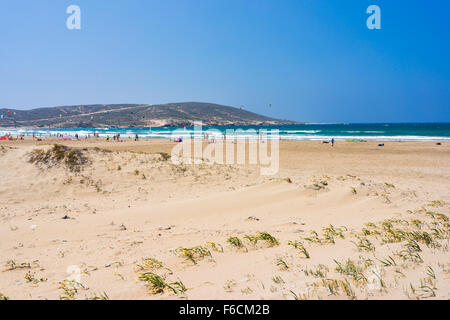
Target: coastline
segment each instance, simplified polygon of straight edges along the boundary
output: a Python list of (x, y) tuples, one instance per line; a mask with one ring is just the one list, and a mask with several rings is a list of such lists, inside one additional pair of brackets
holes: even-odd
[(81, 138), (91, 136), (96, 132), (102, 139), (119, 134), (124, 138), (134, 138), (136, 134), (141, 138), (148, 139), (188, 138), (203, 139), (207, 136), (211, 139), (218, 140), (223, 140), (225, 135), (230, 139), (242, 139), (259, 140), (261, 134), (267, 133), (268, 139), (295, 140), (328, 141), (333, 138), (337, 141), (351, 141), (357, 142), (372, 141), (384, 142), (395, 141), (432, 141), (439, 142), (450, 141), (450, 123), (428, 123), (418, 124), (414, 123), (372, 124), (308, 124), (304, 123), (295, 125), (245, 126), (232, 125), (226, 126), (167, 127), (107, 127), (85, 128), (4, 128), (0, 129), (0, 136), (10, 134), (14, 137), (21, 135), (27, 136), (50, 137), (59, 135), (68, 138), (74, 138), (76, 134)]

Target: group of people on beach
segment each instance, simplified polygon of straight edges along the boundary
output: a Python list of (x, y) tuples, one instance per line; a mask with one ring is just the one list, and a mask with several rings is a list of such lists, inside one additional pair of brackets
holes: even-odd
[(0, 136), (0, 140), (5, 140), (9, 141), (18, 140), (24, 140), (24, 135), (22, 134), (18, 136), (15, 138), (9, 133), (5, 134), (4, 136)]
[[(113, 141), (115, 141), (119, 142), (120, 140), (120, 135), (119, 133), (114, 135), (113, 136)], [(106, 141), (109, 141), (110, 139), (109, 135), (106, 136)]]

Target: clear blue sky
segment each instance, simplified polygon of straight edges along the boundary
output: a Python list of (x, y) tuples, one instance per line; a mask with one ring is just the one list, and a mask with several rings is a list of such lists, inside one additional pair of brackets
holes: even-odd
[[(24, 109), (47, 106), (105, 103), (160, 103), (190, 101), (203, 101), (235, 106), (244, 105), (248, 110), (276, 117), (301, 121), (326, 122), (417, 122), (450, 121), (450, 1), (378, 0), (284, 0), (280, 1), (256, 0), (115, 0), (40, 0), (0, 0), (0, 107)], [(380, 5), (382, 17), (382, 30), (368, 30), (366, 26), (366, 8), (372, 4)], [(66, 25), (66, 9), (71, 3), (81, 7), (81, 30), (67, 30)]]

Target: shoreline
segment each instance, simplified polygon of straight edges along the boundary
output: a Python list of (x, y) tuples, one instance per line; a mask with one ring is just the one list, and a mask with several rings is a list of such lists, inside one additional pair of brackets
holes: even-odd
[[(63, 129), (65, 130), (51, 129), (49, 136), (48, 130), (35, 131), (31, 132), (12, 132), (8, 129), (0, 130), (0, 136), (11, 137), (15, 139), (21, 137), (32, 137), (34, 133), (36, 138), (48, 139), (55, 138), (57, 133), (67, 139), (74, 139), (77, 133), (80, 140), (91, 139), (94, 133), (98, 133), (100, 138), (106, 139), (108, 135), (111, 139), (114, 135), (119, 134), (124, 139), (134, 139), (137, 133), (140, 139), (147, 140), (159, 139), (184, 138), (207, 140), (224, 140), (225, 134), (220, 132), (212, 134), (205, 130), (197, 132), (190, 130), (184, 131), (180, 128), (171, 131), (149, 132), (134, 131), (131, 129), (127, 132), (111, 129), (107, 132), (102, 132), (103, 129), (97, 128), (97, 130), (79, 130)], [(450, 137), (444, 136), (408, 135), (379, 135), (375, 136), (365, 135), (313, 135), (281, 133), (275, 134), (268, 130), (265, 139), (272, 140), (274, 139), (282, 141), (329, 141), (333, 138), (335, 141), (344, 142), (359, 142), (361, 143), (370, 142), (446, 142), (450, 141)], [(248, 140), (255, 141), (260, 140), (263, 135), (256, 132), (249, 134), (228, 134), (226, 139), (237, 140)], [(206, 134), (210, 134), (208, 138), (204, 138)]]

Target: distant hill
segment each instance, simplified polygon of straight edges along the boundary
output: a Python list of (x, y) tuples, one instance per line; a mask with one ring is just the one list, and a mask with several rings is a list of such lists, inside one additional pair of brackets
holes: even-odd
[(271, 118), (238, 108), (209, 103), (193, 102), (185, 102), (156, 105), (119, 104), (111, 105), (84, 105), (41, 108), (29, 110), (0, 109), (0, 113), (5, 115), (4, 120), (0, 120), (0, 127), (41, 127), (66, 128), (109, 127), (184, 126), (192, 125), (194, 121), (202, 121), (204, 126), (237, 125), (262, 125), (285, 124), (294, 124), (298, 122)]

